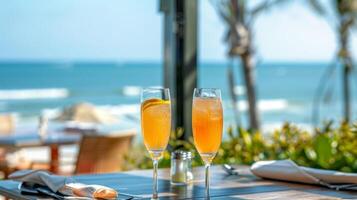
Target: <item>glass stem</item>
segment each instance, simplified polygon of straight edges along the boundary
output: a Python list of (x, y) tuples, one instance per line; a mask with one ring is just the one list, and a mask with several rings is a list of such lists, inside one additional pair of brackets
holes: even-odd
[(153, 159), (153, 197), (151, 198), (156, 199), (158, 199), (158, 177), (157, 179), (158, 172), (157, 174), (158, 166), (158, 159), (154, 158), (156, 159)]
[(209, 189), (210, 181), (210, 175), (209, 170), (210, 168), (210, 164), (205, 164), (205, 183), (206, 195), (206, 199), (210, 199), (210, 187)]

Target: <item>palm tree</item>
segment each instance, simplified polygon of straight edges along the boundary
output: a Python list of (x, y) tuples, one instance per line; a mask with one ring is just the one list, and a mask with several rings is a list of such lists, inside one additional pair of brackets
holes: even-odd
[(253, 61), (254, 55), (252, 25), (259, 14), (275, 5), (279, 3), (288, 2), (288, 0), (265, 0), (252, 8), (248, 7), (248, 0), (212, 0), (212, 2), (217, 11), (227, 26), (227, 32), (225, 40), (229, 46), (228, 55), (232, 60), (235, 58), (240, 58), (245, 84), (249, 109), (249, 118), (250, 128), (257, 130), (260, 126), (260, 121), (257, 108), (256, 91), (254, 70), (255, 66)]
[[(343, 109), (344, 119), (346, 122), (350, 122), (351, 114), (351, 96), (350, 83), (351, 73), (353, 69), (353, 61), (349, 47), (349, 45), (351, 38), (351, 33), (353, 30), (353, 28), (357, 28), (357, 0), (330, 0), (332, 5), (332, 9), (330, 9), (319, 0), (309, 0), (311, 7), (319, 14), (327, 19), (331, 23), (332, 27), (335, 31), (337, 39), (339, 44), (336, 55), (336, 58), (334, 62), (342, 66), (342, 73)], [(323, 80), (329, 80), (326, 77), (330, 76), (334, 69), (337, 65), (333, 64), (327, 71), (321, 80), (319, 89), (320, 91), (327, 82)], [(318, 96), (316, 96), (314, 101), (318, 101)], [(315, 118), (315, 123), (319, 120)]]

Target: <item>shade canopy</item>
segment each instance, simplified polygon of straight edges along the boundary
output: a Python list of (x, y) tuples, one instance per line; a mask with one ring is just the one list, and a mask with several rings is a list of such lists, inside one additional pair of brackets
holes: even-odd
[(73, 105), (69, 107), (64, 108), (61, 114), (54, 119), (54, 120), (61, 121), (71, 121), (89, 123), (95, 123), (108, 124), (117, 122), (117, 118), (105, 111), (95, 107), (95, 106), (89, 103), (79, 103)]

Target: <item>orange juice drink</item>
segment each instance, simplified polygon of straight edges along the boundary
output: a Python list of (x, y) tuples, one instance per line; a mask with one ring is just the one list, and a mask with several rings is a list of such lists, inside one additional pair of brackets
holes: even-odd
[(156, 99), (148, 99), (141, 104), (141, 123), (143, 138), (145, 145), (149, 152), (152, 157), (161, 157), (162, 153), (165, 149), (168, 143), (169, 138), (171, 129), (171, 112), (170, 101), (166, 100)]
[(223, 114), (222, 107), (220, 99), (216, 98), (203, 98), (199, 97), (193, 99), (192, 116), (192, 122), (194, 142), (196, 147), (202, 158), (205, 163), (210, 163), (214, 157), (218, 150), (221, 142), (222, 137), (223, 119)]

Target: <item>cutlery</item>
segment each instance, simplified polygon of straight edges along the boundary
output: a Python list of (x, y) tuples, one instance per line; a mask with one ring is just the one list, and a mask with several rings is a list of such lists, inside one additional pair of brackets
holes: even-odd
[[(331, 184), (324, 182), (320, 181), (319, 184), (326, 187), (330, 189), (337, 190), (335, 191), (344, 190), (342, 189), (346, 190), (349, 189), (353, 187), (357, 187), (357, 184)], [(356, 189), (351, 189), (354, 190)]]
[(229, 175), (239, 175), (239, 174), (234, 167), (228, 164), (223, 164), (222, 167), (225, 172)]

